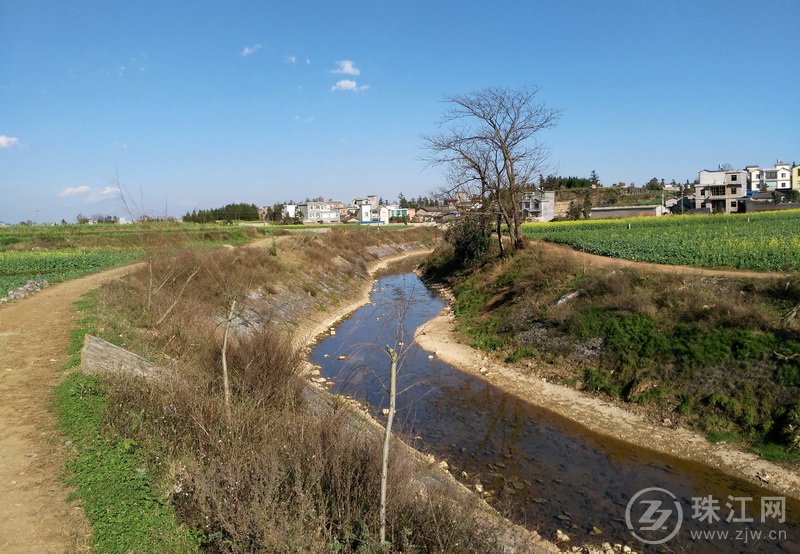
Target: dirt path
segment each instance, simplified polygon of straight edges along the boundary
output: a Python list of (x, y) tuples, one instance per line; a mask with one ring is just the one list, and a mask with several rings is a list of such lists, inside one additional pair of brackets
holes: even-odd
[(490, 382), (499, 388), (526, 401), (549, 410), (578, 423), (595, 433), (612, 437), (642, 447), (718, 468), (729, 474), (778, 491), (800, 500), (800, 475), (763, 459), (752, 453), (740, 451), (722, 443), (711, 444), (702, 436), (687, 429), (649, 423), (643, 418), (620, 407), (568, 387), (554, 384), (535, 376), (525, 375), (460, 342), (453, 329), (453, 317), (447, 307), (444, 312), (419, 328), (415, 337), (420, 347), (433, 352), (444, 361)]
[(569, 246), (542, 241), (533, 241), (534, 245), (548, 251), (555, 252), (593, 266), (610, 269), (629, 268), (666, 273), (685, 275), (693, 275), (713, 277), (725, 276), (723, 277), (756, 278), (763, 279), (770, 278), (789, 277), (788, 273), (774, 272), (764, 272), (730, 269), (716, 269), (691, 266), (659, 264), (598, 255), (581, 251)]
[(66, 362), (66, 352), (77, 316), (72, 304), (85, 293), (132, 270), (133, 266), (126, 266), (55, 285), (17, 303), (0, 305), (0, 491), (2, 498), (0, 505), (0, 552), (56, 552), (89, 551), (90, 531), (79, 503), (67, 504), (66, 499), (68, 493), (60, 479), (66, 449), (54, 428), (56, 419), (49, 409), (52, 388), (63, 378), (57, 370)]

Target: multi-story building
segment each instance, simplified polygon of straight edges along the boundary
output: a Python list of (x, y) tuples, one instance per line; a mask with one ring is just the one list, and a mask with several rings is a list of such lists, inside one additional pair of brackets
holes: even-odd
[(760, 191), (762, 187), (762, 171), (760, 167), (756, 165), (749, 165), (744, 168), (748, 175), (746, 193), (749, 195)]
[(308, 202), (297, 205), (297, 211), (300, 213), (304, 223), (340, 223), (340, 213), (338, 209), (334, 209), (330, 202)]
[(790, 164), (778, 161), (773, 168), (766, 168), (763, 170), (764, 176), (764, 181), (766, 190), (787, 190), (791, 188), (791, 168)]
[(329, 202), (331, 209), (336, 210), (340, 213), (340, 218), (342, 219), (346, 218), (349, 214), (350, 208), (342, 201), (335, 200)]
[(792, 182), (793, 166), (787, 163), (778, 160), (773, 167), (762, 168), (758, 166), (746, 166), (744, 170), (748, 172), (748, 192), (787, 190), (795, 188)]
[(793, 163), (791, 170), (791, 188), (796, 190), (800, 190), (800, 165)]
[(699, 183), (695, 188), (695, 209), (708, 209), (716, 213), (737, 213), (739, 199), (745, 195), (749, 174), (748, 170), (703, 170), (699, 172)]
[(283, 210), (283, 217), (290, 220), (294, 219), (297, 213), (297, 204), (285, 204)]
[(370, 195), (363, 197), (355, 198), (353, 202), (353, 207), (359, 208), (364, 205), (369, 205), (373, 209), (377, 209), (379, 205), (379, 199), (377, 195)]
[(555, 191), (547, 191), (535, 190), (537, 191), (523, 193), (520, 202), (520, 209), (522, 213), (523, 219), (541, 222), (547, 222), (552, 220), (555, 216)]

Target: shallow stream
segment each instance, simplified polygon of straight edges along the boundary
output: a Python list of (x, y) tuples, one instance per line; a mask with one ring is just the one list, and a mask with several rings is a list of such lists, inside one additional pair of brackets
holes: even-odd
[[(388, 406), (389, 361), (384, 347), (402, 342), (404, 353), (398, 375), (398, 408), (394, 427), (413, 446), (447, 461), (454, 476), (472, 488), (478, 481), (491, 495), (488, 500), (503, 514), (553, 540), (558, 528), (571, 537), (571, 544), (610, 542), (628, 544), (636, 551), (673, 552), (800, 552), (800, 502), (785, 500), (785, 523), (778, 520), (775, 501), (765, 500), (771, 508), (762, 524), (762, 499), (781, 496), (704, 465), (688, 462), (593, 433), (567, 419), (508, 394), (481, 379), (450, 366), (412, 343), (415, 329), (435, 316), (443, 307), (445, 302), (412, 272), (404, 272), (380, 276), (374, 287), (370, 302), (337, 326), (335, 334), (320, 341), (311, 352), (310, 361), (320, 366), (322, 376), (335, 382), (332, 391), (364, 400), (378, 420), (385, 421), (381, 410)], [(681, 523), (673, 538), (659, 545), (644, 544), (633, 537), (626, 521), (626, 506), (638, 492), (650, 487), (664, 489), (643, 494), (634, 501), (630, 517), (634, 532), (646, 540), (664, 539)], [(711, 508), (701, 510), (695, 498), (709, 497)], [(398, 313), (402, 314), (402, 333), (398, 324)]]

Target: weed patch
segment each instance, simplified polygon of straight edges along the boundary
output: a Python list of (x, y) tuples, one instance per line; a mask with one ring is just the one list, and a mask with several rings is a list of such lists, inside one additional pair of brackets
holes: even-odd
[(661, 418), (673, 411), (712, 437), (731, 432), (751, 444), (774, 444), (793, 450), (800, 448), (800, 408), (795, 405), (800, 393), (800, 321), (789, 315), (800, 302), (800, 280), (689, 277), (624, 268), (612, 271), (588, 270), (582, 263), (548, 249), (533, 246), (515, 255), (453, 271), (448, 248), (439, 249), (430, 259), (426, 275), (452, 287), (456, 328), (476, 348), (497, 352), (509, 362), (536, 357), (536, 372), (565, 383), (581, 383), (582, 388), (641, 405)]
[[(92, 527), (94, 548), (100, 552), (195, 552), (198, 543), (194, 535), (176, 523), (172, 509), (157, 492), (158, 476), (151, 471), (141, 450), (133, 439), (109, 434), (105, 431), (109, 402), (107, 385), (99, 379), (73, 370), (54, 390), (53, 404), (60, 428), (74, 445), (77, 454), (66, 466), (66, 482), (77, 490), (73, 496), (82, 499), (85, 513)], [(86, 331), (90, 331), (93, 319), (88, 311), (94, 297), (88, 296), (78, 303), (83, 317), (70, 345), (70, 363), (74, 366)]]

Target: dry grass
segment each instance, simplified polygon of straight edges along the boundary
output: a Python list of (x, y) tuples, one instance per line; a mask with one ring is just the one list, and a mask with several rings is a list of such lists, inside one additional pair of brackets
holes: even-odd
[[(506, 359), (540, 375), (637, 404), (650, 411), (655, 419), (682, 419), (704, 431), (736, 431), (751, 443), (798, 444), (796, 416), (800, 409), (797, 399), (800, 388), (800, 321), (794, 308), (800, 305), (800, 277), (767, 279), (725, 278), (649, 271), (625, 267), (614, 269), (592, 267), (554, 250), (532, 247), (509, 258), (489, 260), (470, 271), (452, 274), (447, 278), (456, 295), (457, 327), (479, 348), (495, 351)], [(436, 258), (440, 266), (448, 262), (445, 251)]]

